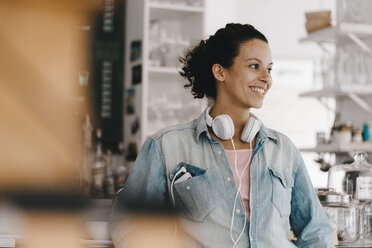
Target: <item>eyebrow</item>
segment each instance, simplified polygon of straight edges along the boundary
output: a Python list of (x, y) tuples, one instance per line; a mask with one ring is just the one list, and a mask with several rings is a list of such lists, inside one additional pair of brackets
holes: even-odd
[[(245, 60), (246, 62), (250, 60), (255, 60), (261, 63), (263, 62), (259, 59), (254, 57), (253, 58), (249, 58)], [(272, 62), (267, 65), (273, 65), (273, 62)]]

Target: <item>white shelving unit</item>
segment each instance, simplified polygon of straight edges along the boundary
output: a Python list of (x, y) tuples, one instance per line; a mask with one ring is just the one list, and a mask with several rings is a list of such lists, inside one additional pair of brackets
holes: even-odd
[[(179, 1), (173, 1), (127, 0), (126, 46), (125, 79), (125, 89), (136, 93), (133, 101), (124, 102), (124, 110), (131, 104), (135, 107), (134, 114), (124, 114), (124, 144), (126, 148), (131, 143), (136, 143), (138, 150), (143, 143), (146, 137), (165, 127), (170, 125), (184, 123), (198, 117), (206, 105), (206, 100), (194, 100), (190, 92), (184, 89), (185, 80), (179, 76), (178, 57), (182, 55), (183, 49), (194, 44), (199, 40), (205, 38), (204, 30), (205, 8), (204, 0), (196, 1), (198, 4), (194, 6), (187, 5), (188, 0), (183, 4)], [(141, 41), (142, 56), (134, 62), (130, 60), (131, 45), (132, 41)], [(136, 66), (142, 66), (141, 75), (142, 79), (140, 84), (132, 85), (132, 69)], [(140, 125), (138, 131), (133, 134), (133, 126), (136, 122)], [(160, 36), (154, 38), (154, 34)]]
[(336, 43), (338, 39), (338, 29), (335, 27), (328, 27), (311, 33), (307, 36), (298, 40), (301, 42), (315, 42), (320, 44), (323, 43)]
[(340, 87), (336, 89), (330, 88), (326, 88), (319, 90), (310, 91), (300, 94), (300, 96), (305, 97), (311, 97), (324, 98), (331, 97), (335, 98), (340, 97), (347, 97), (351, 94), (356, 94), (360, 96), (368, 96), (372, 95), (372, 85), (368, 87), (364, 86), (356, 85), (341, 85)]
[[(311, 33), (306, 37), (300, 39), (300, 42), (305, 42), (328, 43), (339, 43), (342, 38), (350, 38), (352, 41), (357, 43), (364, 51), (366, 46), (368, 51), (372, 51), (361, 39), (372, 36), (372, 24), (356, 23), (344, 22), (338, 24), (338, 27), (330, 27), (319, 30)], [(357, 39), (354, 38), (357, 37)]]
[(371, 86), (347, 85), (342, 85), (337, 88), (326, 88), (319, 90), (305, 92), (299, 95), (302, 97), (313, 97), (317, 98), (321, 101), (322, 98), (332, 98), (341, 99), (347, 97), (351, 100), (372, 117), (372, 110), (370, 106), (362, 97), (367, 97), (372, 96), (372, 88)]
[[(313, 32), (299, 41), (302, 42), (316, 42), (326, 54), (331, 55), (333, 62), (330, 73), (334, 73), (335, 81), (328, 84), (324, 81), (324, 88), (317, 90), (302, 93), (300, 96), (305, 97), (314, 97), (318, 99), (323, 103), (325, 98), (334, 98), (336, 102), (336, 107), (334, 110), (339, 114), (341, 122), (351, 121), (355, 127), (361, 128), (364, 122), (372, 120), (372, 74), (365, 74), (369, 76), (365, 84), (359, 84), (354, 82), (348, 83), (343, 82), (344, 79), (340, 77), (337, 70), (341, 70), (337, 65), (340, 58), (339, 53), (347, 47), (349, 49), (353, 48), (356, 53), (362, 53), (366, 56), (372, 56), (372, 19), (364, 23), (347, 20), (344, 14), (342, 22), (338, 21), (336, 26), (325, 28), (321, 30)], [(372, 152), (372, 142), (364, 142), (360, 143), (340, 144), (331, 143), (319, 145), (312, 148), (302, 148), (301, 151), (306, 152), (329, 153), (348, 153), (356, 151), (361, 151)], [(337, 18), (343, 15), (341, 5), (341, 1), (336, 1), (337, 9)], [(355, 63), (359, 58), (354, 59), (350, 58), (350, 63)], [(356, 75), (357, 71), (348, 70), (348, 73)], [(327, 49), (330, 43), (334, 49)], [(361, 13), (367, 11), (367, 9), (360, 9)], [(367, 71), (371, 69), (369, 64)], [(365, 2), (372, 7), (371, 3)], [(326, 85), (334, 85), (331, 87)]]
[(355, 152), (359, 151), (372, 152), (372, 142), (363, 142), (357, 143), (353, 142), (355, 143), (341, 144), (339, 143), (321, 144), (315, 147), (307, 148), (301, 148), (300, 151), (305, 152), (327, 153), (346, 153)]
[(178, 69), (174, 67), (156, 66), (152, 66), (148, 67), (148, 72), (154, 74), (160, 74), (174, 76), (178, 76)]
[(165, 17), (178, 20), (182, 20), (186, 18), (191, 14), (203, 14), (204, 12), (204, 7), (198, 7), (190, 6), (179, 4), (163, 3), (149, 2), (149, 8), (151, 9), (152, 13), (152, 17), (157, 19), (161, 19)]

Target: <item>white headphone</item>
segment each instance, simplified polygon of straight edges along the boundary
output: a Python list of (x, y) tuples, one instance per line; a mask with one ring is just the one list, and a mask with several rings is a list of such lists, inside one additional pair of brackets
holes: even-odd
[[(211, 127), (215, 135), (219, 138), (223, 140), (227, 140), (231, 139), (234, 135), (235, 128), (232, 120), (230, 116), (226, 114), (222, 114), (217, 116), (213, 119), (210, 115), (210, 113), (212, 106), (209, 106), (206, 111), (206, 121), (207, 125)], [(251, 115), (246, 124), (241, 135), (240, 139), (244, 142), (248, 143), (252, 141), (260, 129), (261, 125), (261, 121), (257, 119)]]

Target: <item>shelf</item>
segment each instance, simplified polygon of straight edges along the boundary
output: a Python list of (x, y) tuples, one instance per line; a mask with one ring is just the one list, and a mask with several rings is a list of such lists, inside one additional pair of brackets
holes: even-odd
[(322, 98), (341, 97), (347, 97), (351, 94), (355, 94), (361, 96), (367, 96), (372, 95), (372, 86), (360, 85), (341, 85), (340, 84), (339, 89), (330, 88), (326, 88), (319, 90), (305, 92), (300, 94), (301, 97), (313, 97)]
[(339, 37), (346, 37), (350, 34), (356, 35), (361, 38), (368, 37), (372, 36), (372, 24), (350, 23), (340, 23), (338, 27), (329, 27), (316, 31), (310, 33), (305, 37), (299, 40), (302, 42), (306, 42), (329, 43), (337, 43)]
[(350, 143), (346, 144), (334, 143), (318, 145), (318, 146), (311, 148), (300, 148), (299, 150), (303, 152), (314, 152), (321, 153), (319, 152), (330, 153), (346, 153), (359, 151), (372, 152), (372, 142), (363, 142), (359, 143)]
[(16, 239), (16, 237), (11, 235), (7, 235), (1, 234), (0, 237), (0, 247), (7, 247), (12, 248), (10, 247), (15, 247)]
[(95, 207), (112, 207), (112, 204), (113, 200), (111, 199), (90, 199), (91, 204)]
[(340, 31), (341, 34), (352, 33), (353, 33), (359, 36), (371, 36), (372, 34), (372, 24), (356, 23), (340, 23), (339, 27)]
[(24, 236), (11, 234), (0, 234), (0, 247), (5, 247), (10, 248), (15, 247), (16, 243), (22, 243), (19, 241), (23, 241), (25, 238)]
[(372, 115), (372, 110), (368, 103), (362, 98), (360, 97), (365, 96), (371, 96), (372, 94), (372, 88), (371, 86), (359, 85), (340, 85), (338, 89), (329, 88), (325, 88), (321, 90), (313, 91), (302, 93), (298, 96), (303, 97), (315, 97), (321, 100), (321, 98), (327, 98), (334, 97), (332, 98), (347, 97), (349, 98), (353, 101), (363, 109), (367, 112)]
[[(126, 118), (124, 125), (124, 146), (130, 148), (135, 141), (137, 147), (140, 147), (145, 141), (149, 131), (153, 134), (160, 129), (160, 126), (154, 126), (153, 122), (153, 104), (152, 100), (157, 97), (161, 97), (165, 98), (169, 95), (176, 96), (177, 102), (172, 104), (180, 105), (180, 109), (191, 101), (192, 95), (187, 92), (183, 87), (187, 82), (185, 78), (181, 77), (179, 73), (180, 67), (178, 58), (183, 55), (183, 50), (189, 47), (191, 43), (196, 42), (205, 37), (205, 28), (206, 0), (183, 1), (165, 0), (126, 0), (127, 17), (126, 28), (127, 32), (126, 39), (126, 44), (130, 44), (134, 40), (142, 40), (142, 52), (143, 54), (141, 62), (142, 68), (142, 79), (141, 84), (136, 85), (136, 95), (133, 103), (136, 108), (136, 112), (133, 117)], [(129, 76), (126, 81), (123, 89), (127, 90), (133, 87), (130, 77), (134, 64), (129, 62), (125, 66), (125, 75)], [(199, 115), (204, 106), (202, 101), (198, 106), (181, 116), (189, 116)], [(134, 122), (134, 118), (140, 119), (140, 128), (134, 135), (132, 132), (131, 127)], [(168, 45), (170, 49), (163, 54), (157, 50), (159, 45)], [(159, 37), (153, 37), (154, 31)], [(163, 103), (159, 103), (157, 107), (161, 107)], [(167, 67), (160, 65), (168, 65)]]
[(153, 9), (157, 9), (165, 11), (172, 10), (170, 11), (188, 12), (193, 12), (200, 13), (204, 11), (204, 9), (203, 7), (195, 6), (190, 6), (179, 4), (175, 4), (167, 3), (169, 4), (160, 3), (156, 3), (150, 2), (149, 7)]
[(178, 74), (178, 69), (175, 67), (149, 67), (148, 71), (148, 76), (151, 82), (166, 82), (164, 81), (171, 82), (179, 82), (181, 79), (181, 77), (179, 73)]
[(356, 23), (340, 23), (338, 27), (330, 27), (326, 28), (316, 31), (312, 32), (306, 37), (299, 40), (301, 42), (315, 42), (319, 44), (326, 43), (335, 43), (339, 42), (341, 37), (349, 39), (359, 46), (362, 50), (372, 56), (372, 49), (361, 39), (365, 38), (372, 37), (372, 24)]
[(307, 42), (326, 43), (336, 43), (337, 41), (337, 39), (338, 31), (336, 27), (329, 27), (320, 30), (309, 33), (308, 36), (305, 37), (299, 40), (301, 42)]
[(151, 66), (148, 68), (148, 72), (150, 73), (157, 74), (165, 74), (174, 75), (178, 75), (178, 69), (175, 67), (169, 67)]
[(151, 3), (149, 4), (150, 10), (150, 15), (151, 19), (162, 19), (181, 20), (189, 18), (190, 18), (191, 15), (196, 14), (202, 14), (204, 11), (204, 7), (198, 7), (181, 5), (171, 4)]

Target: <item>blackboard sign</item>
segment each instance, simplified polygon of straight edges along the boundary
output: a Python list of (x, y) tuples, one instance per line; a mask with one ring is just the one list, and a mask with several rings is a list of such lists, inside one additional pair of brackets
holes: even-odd
[(124, 73), (124, 36), (125, 32), (124, 28), (125, 0), (102, 0), (102, 7), (95, 17), (94, 23), (92, 26), (93, 51), (92, 56), (92, 81), (93, 85), (92, 90), (92, 100), (94, 112), (93, 121), (94, 127), (102, 129), (102, 143), (104, 150), (109, 149), (114, 152), (118, 151), (119, 144), (123, 139), (123, 95)]

